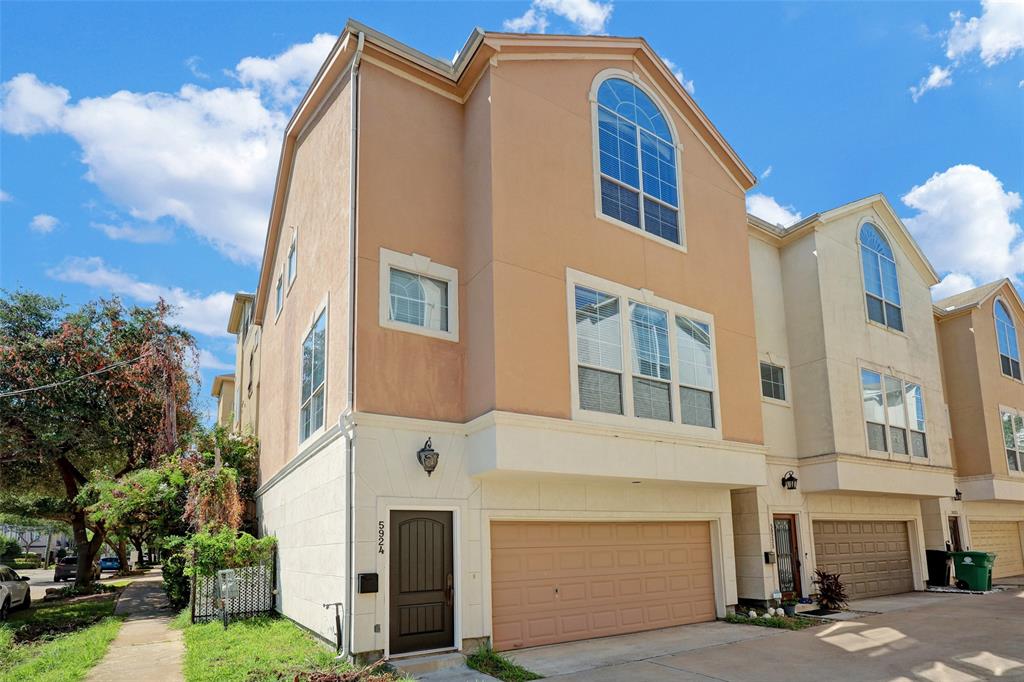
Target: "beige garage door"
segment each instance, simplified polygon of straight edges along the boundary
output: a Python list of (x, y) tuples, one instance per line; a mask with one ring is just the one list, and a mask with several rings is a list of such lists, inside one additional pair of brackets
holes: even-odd
[(557, 522), (494, 522), (491, 528), (493, 642), (496, 649), (503, 650), (626, 633), (711, 620), (716, 617), (710, 530), (707, 522), (597, 523)]
[(898, 521), (817, 521), (813, 522), (814, 541), (817, 567), (841, 575), (850, 600), (905, 592), (914, 590), (907, 523)]
[(993, 569), (993, 578), (997, 578), (1024, 574), (1024, 557), (1022, 553), (1020, 533), (1020, 525), (1016, 522), (988, 522), (970, 521), (971, 539), (971, 549), (979, 551), (990, 551), (996, 553), (997, 557)]

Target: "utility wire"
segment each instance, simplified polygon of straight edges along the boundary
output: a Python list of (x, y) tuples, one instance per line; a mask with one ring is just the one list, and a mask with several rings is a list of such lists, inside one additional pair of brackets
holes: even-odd
[(88, 373), (73, 378), (39, 386), (0, 393), (0, 398), (4, 398), (27, 393), (53, 388), (64, 385), (86, 378), (107, 372), (138, 361), (154, 353), (154, 351), (150, 350), (135, 358), (114, 363), (110, 365)]

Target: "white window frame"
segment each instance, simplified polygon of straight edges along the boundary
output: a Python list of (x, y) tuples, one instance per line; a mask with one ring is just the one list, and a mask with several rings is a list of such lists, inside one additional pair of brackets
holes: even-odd
[(1024, 419), (1024, 410), (1018, 409), (1003, 405), (999, 405), (999, 439), (1002, 446), (1002, 450), (1009, 475), (1014, 476), (1024, 476), (1024, 445), (1020, 445), (1015, 448), (1018, 462), (1018, 470), (1009, 469), (1009, 461), (1006, 455), (1008, 449), (1005, 444), (1003, 429), (1003, 414), (1012, 415), (1015, 419), (1020, 418)]
[(1012, 325), (1011, 332), (1015, 335), (1017, 344), (1018, 356), (1021, 356), (1022, 342), (1022, 336), (1019, 331), (1018, 322), (1008, 302), (1001, 296), (997, 296), (993, 302), (993, 320), (996, 333), (996, 353), (1001, 375), (1012, 380), (1020, 383), (1024, 383), (1024, 362), (1021, 357), (1015, 359), (1021, 367), (1022, 373), (1022, 378), (1020, 379), (1004, 372), (1002, 368), (1002, 357), (1004, 357), (999, 348), (999, 334), (1000, 322), (997, 315), (998, 304), (1002, 304), (1011, 320)]
[[(428, 257), (418, 254), (405, 254), (381, 247), (380, 251), (379, 284), (379, 323), (381, 327), (423, 335), (452, 342), (459, 342), (459, 286), (458, 271), (454, 268), (434, 262)], [(397, 269), (405, 272), (446, 282), (448, 286), (448, 331), (436, 330), (390, 319), (390, 273), (392, 269)]]
[[(924, 462), (931, 460), (932, 446), (928, 429), (929, 411), (925, 400), (926, 390), (924, 384), (918, 379), (908, 377), (874, 365), (862, 364), (857, 366), (857, 375), (858, 397), (861, 406), (865, 452), (870, 453), (887, 453), (889, 457), (909, 462)], [(879, 422), (867, 419), (863, 398), (864, 390), (862, 374), (863, 369), (881, 375), (882, 397), (882, 408), (885, 421), (883, 425), (886, 445), (886, 451), (871, 449), (867, 423), (879, 424)], [(886, 377), (900, 381), (903, 398), (903, 412), (905, 426), (892, 426), (889, 421), (889, 408), (887, 402), (885, 381)], [(921, 391), (925, 426), (923, 431), (913, 427), (906, 397), (906, 384), (917, 385)], [(906, 433), (907, 453), (893, 451), (891, 428), (902, 428)], [(913, 455), (911, 432), (923, 433), (925, 438), (925, 456)]]
[(297, 276), (297, 228), (292, 226), (292, 232), (290, 244), (286, 256), (285, 268), (287, 273), (286, 276), (286, 295), (289, 293)]
[[(313, 442), (326, 431), (328, 422), (328, 395), (330, 371), (330, 332), (329, 295), (327, 295), (311, 316), (305, 326), (301, 329), (297, 344), (298, 352), (298, 367), (297, 398), (296, 402), (297, 408), (296, 435), (301, 450), (305, 444)], [(305, 438), (302, 437), (302, 430), (301, 417), (303, 404), (302, 397), (303, 345), (305, 340), (312, 332), (321, 314), (324, 318), (325, 341), (324, 348), (324, 380), (323, 384), (324, 400), (324, 416), (323, 423)]]
[[(721, 396), (714, 315), (658, 296), (649, 290), (632, 288), (593, 275), (566, 268), (566, 293), (572, 411), (572, 418), (577, 421), (670, 435), (683, 435), (716, 440), (722, 440)], [(619, 297), (622, 348), (621, 388), (623, 408), (623, 415), (581, 409), (580, 405), (577, 336), (575, 320), (575, 291), (576, 285)], [(669, 329), (670, 395), (671, 422), (634, 416), (632, 380), (634, 376), (632, 369), (632, 332), (630, 324), (630, 301), (661, 309), (668, 314)], [(682, 385), (678, 367), (677, 328), (674, 318), (679, 315), (708, 325), (711, 341), (713, 384), (711, 389), (714, 427), (705, 427), (681, 423), (680, 390)]]
[[(758, 360), (758, 378), (762, 401), (788, 407), (791, 405), (790, 381), (788, 364), (776, 358), (765, 357)], [(762, 364), (773, 366), (782, 370), (783, 382), (784, 399), (780, 399), (769, 396), (765, 396), (761, 384), (761, 376), (760, 372)]]
[[(861, 303), (867, 323), (876, 327), (901, 336), (907, 336), (906, 331), (907, 324), (905, 315), (904, 288), (900, 265), (896, 258), (896, 250), (893, 246), (893, 240), (888, 231), (881, 226), (882, 221), (876, 217), (865, 216), (858, 223), (855, 237), (856, 249), (856, 257), (861, 280)], [(863, 246), (860, 237), (864, 225), (870, 223), (882, 236), (893, 252), (893, 257), (896, 268), (897, 283), (900, 300), (899, 308), (903, 329), (898, 329), (871, 319), (867, 302), (867, 296), (878, 297), (868, 292), (861, 250)], [(882, 301), (883, 309), (887, 302), (883, 297)]]
[(283, 311), (285, 298), (284, 285), (284, 272), (280, 271), (276, 279), (275, 292), (275, 302), (276, 306), (275, 313), (275, 324)]
[[(664, 246), (687, 253), (687, 241), (683, 192), (683, 147), (671, 113), (675, 110), (664, 105), (665, 98), (660, 95), (636, 73), (615, 68), (610, 68), (601, 71), (594, 77), (588, 97), (591, 107), (592, 153), (595, 216), (599, 219), (612, 224)], [(597, 100), (598, 92), (603, 82), (614, 78), (621, 79), (631, 83), (647, 94), (663, 114), (672, 134), (676, 159), (677, 211), (678, 215), (679, 243), (675, 243), (657, 235), (647, 232), (643, 226), (643, 173), (640, 167), (640, 199), (639, 208), (641, 225), (638, 227), (604, 214), (602, 210), (601, 193), (601, 182), (602, 176), (600, 162), (598, 114), (599, 105)]]

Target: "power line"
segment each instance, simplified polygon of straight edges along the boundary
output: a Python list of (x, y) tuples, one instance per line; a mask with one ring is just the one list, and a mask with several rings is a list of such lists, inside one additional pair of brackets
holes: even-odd
[(86, 378), (107, 372), (138, 361), (154, 353), (154, 351), (150, 350), (135, 358), (117, 362), (94, 371), (73, 378), (39, 386), (0, 393), (0, 398), (4, 398), (57, 387), (71, 383)]

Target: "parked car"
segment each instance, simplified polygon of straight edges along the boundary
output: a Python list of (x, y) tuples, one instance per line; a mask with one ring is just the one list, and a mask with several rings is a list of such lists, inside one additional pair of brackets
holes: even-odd
[[(55, 567), (54, 577), (54, 581), (57, 582), (72, 580), (77, 577), (77, 556), (66, 556), (58, 561)], [(93, 563), (93, 573), (95, 578), (100, 578), (100, 569), (98, 565)]]
[(29, 578), (20, 576), (12, 569), (0, 564), (0, 621), (6, 621), (9, 611), (15, 608), (28, 608), (31, 603), (31, 592), (28, 584)]
[(100, 572), (107, 571), (117, 571), (121, 570), (121, 564), (118, 558), (112, 556), (110, 557), (103, 557), (99, 563)]

